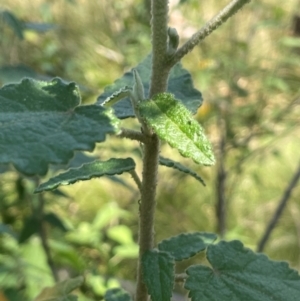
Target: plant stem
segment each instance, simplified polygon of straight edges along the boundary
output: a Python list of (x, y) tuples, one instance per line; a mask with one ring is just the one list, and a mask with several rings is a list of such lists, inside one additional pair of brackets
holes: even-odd
[(274, 214), (266, 229), (264, 234), (262, 238), (258, 244), (257, 251), (258, 252), (262, 252), (268, 239), (276, 225), (290, 197), (293, 190), (296, 186), (300, 178), (300, 161), (299, 164), (294, 174), (294, 175), (285, 191), (284, 192), (282, 197)]
[[(160, 142), (156, 134), (152, 134), (150, 130), (145, 133), (147, 140), (144, 144), (143, 171), (141, 194), (139, 232), (139, 258), (137, 280), (137, 285), (135, 301), (148, 301), (148, 295), (147, 289), (143, 281), (142, 268), (141, 260), (144, 253), (153, 248), (154, 238), (154, 219), (156, 200), (155, 202), (157, 182), (157, 176), (159, 160)], [(167, 35), (168, 11), (168, 0), (152, 0), (151, 4), (151, 13), (152, 17), (151, 21), (152, 37), (152, 62), (151, 81), (149, 93), (149, 98), (153, 97), (155, 94), (165, 92), (167, 88), (168, 77), (170, 68), (166, 67), (168, 33)]]
[(58, 277), (57, 273), (51, 254), (50, 249), (47, 238), (47, 233), (45, 228), (44, 215), (44, 205), (45, 201), (41, 192), (38, 196), (38, 202), (39, 200), (38, 209), (36, 212), (39, 223), (39, 234), (41, 241), (42, 247), (44, 250), (46, 257), (48, 266), (49, 266), (52, 273), (53, 277), (56, 282), (59, 280)]
[(233, 0), (214, 17), (209, 21), (197, 32), (183, 45), (179, 48), (169, 61), (169, 64), (172, 66), (182, 59), (187, 53), (193, 50), (193, 49), (198, 43), (209, 35), (220, 26), (225, 22), (247, 3), (251, 2), (251, 0)]

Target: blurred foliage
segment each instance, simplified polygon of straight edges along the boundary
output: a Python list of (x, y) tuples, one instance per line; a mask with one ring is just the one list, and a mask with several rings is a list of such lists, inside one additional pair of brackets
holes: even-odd
[[(215, 168), (198, 167), (188, 159), (183, 159), (166, 145), (162, 146), (162, 155), (184, 163), (203, 177), (208, 187), (204, 187), (186, 175), (161, 166), (156, 223), (157, 242), (164, 238), (186, 231), (215, 231), (217, 222), (216, 213), (217, 176), (222, 162), (226, 177), (224, 193), (226, 201), (227, 220), (226, 239), (239, 239), (254, 250), (299, 162), (300, 134), (299, 124), (300, 102), (299, 80), (300, 74), (299, 36), (294, 30), (293, 19), (300, 14), (298, 0), (290, 0), (283, 5), (279, 0), (268, 0), (263, 2), (253, 2), (198, 46), (183, 62), (184, 67), (191, 71), (195, 85), (203, 93), (204, 103), (196, 115), (213, 143), (218, 160)], [(150, 51), (149, 15), (145, 9), (150, 1), (128, 0), (124, 1), (48, 0), (2, 0), (0, 18), (0, 84), (19, 80), (25, 76), (47, 79), (56, 76), (79, 83), (84, 96), (83, 102), (94, 102), (105, 87), (143, 59)], [(83, 274), (86, 280), (81, 289), (80, 300), (101, 300), (106, 288), (116, 287), (121, 279), (134, 280), (137, 235), (138, 195), (129, 176), (123, 176), (119, 185), (109, 179), (93, 180), (88, 183), (81, 183), (44, 195), (44, 214), (51, 216), (45, 224), (51, 252), (60, 280)], [(54, 282), (36, 226), (26, 232), (25, 226), (38, 208), (39, 198), (31, 193), (36, 185), (36, 179), (28, 179), (7, 168), (1, 167), (0, 216), (0, 300), (32, 300), (44, 286), (51, 286)], [(271, 258), (289, 261), (293, 267), (300, 268), (300, 189), (299, 185), (294, 191), (286, 209), (265, 250)], [(198, 0), (170, 1), (170, 26), (177, 28), (182, 43), (229, 1), (212, 0), (200, 5)], [(107, 145), (99, 145), (95, 153), (103, 159), (119, 154), (141, 158), (137, 146), (130, 142), (110, 138)], [(182, 272), (185, 267), (180, 263), (177, 268)], [(47, 177), (57, 172), (54, 168)]]

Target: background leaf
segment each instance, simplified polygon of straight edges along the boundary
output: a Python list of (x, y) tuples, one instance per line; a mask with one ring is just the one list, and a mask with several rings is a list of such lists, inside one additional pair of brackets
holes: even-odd
[(23, 243), (29, 239), (33, 234), (38, 233), (39, 229), (39, 220), (34, 216), (32, 215), (25, 220), (25, 221), (19, 237), (19, 243)]
[(68, 171), (50, 179), (50, 180), (40, 185), (35, 191), (35, 193), (48, 190), (52, 190), (56, 188), (61, 185), (69, 185), (77, 182), (83, 180), (88, 180), (95, 177), (100, 177), (106, 175), (111, 175), (120, 174), (124, 172), (127, 172), (135, 168), (135, 163), (132, 158), (122, 159), (116, 158), (112, 158), (107, 161), (96, 161), (89, 163), (87, 163), (76, 169), (71, 169)]
[(4, 11), (0, 11), (0, 18), (1, 18), (11, 27), (18, 38), (22, 40), (24, 39), (23, 29), (23, 22), (18, 19), (13, 13), (7, 10), (2, 10)]
[(13, 163), (17, 170), (27, 175), (44, 175), (47, 171), (49, 163), (59, 164), (66, 163), (72, 158), (75, 150), (85, 150), (90, 151), (94, 149), (95, 143), (105, 141), (105, 134), (117, 132), (118, 120), (113, 116), (112, 111), (107, 110), (100, 106), (94, 105), (76, 107), (80, 102), (79, 90), (74, 83), (66, 84), (57, 78), (49, 82), (44, 82), (27, 79), (18, 84), (7, 85), (0, 89), (0, 104), (1, 108), (0, 119), (0, 129), (1, 133), (0, 142), (0, 163)]
[(155, 96), (153, 100), (145, 101), (140, 102), (139, 106), (141, 115), (152, 128), (159, 137), (169, 143), (169, 145), (178, 150), (182, 156), (192, 158), (197, 163), (205, 165), (210, 165), (214, 164), (214, 157), (210, 143), (206, 137), (202, 128), (198, 122), (194, 120), (189, 111), (175, 99), (173, 95), (168, 93), (163, 93)]
[(160, 156), (159, 159), (159, 164), (164, 166), (176, 169), (182, 172), (186, 173), (190, 175), (203, 184), (203, 186), (207, 186), (206, 185), (203, 179), (195, 172), (178, 162), (172, 160), (168, 158), (165, 158)]
[(174, 266), (175, 264), (174, 259), (169, 253), (156, 250), (150, 250), (145, 253), (142, 258), (143, 278), (148, 290), (149, 295), (151, 296), (152, 300), (159, 301), (169, 301), (172, 295), (172, 291), (174, 283)]
[(114, 288), (106, 291), (104, 298), (105, 301), (131, 301), (132, 299), (128, 293), (124, 290), (120, 288)]
[(54, 213), (51, 212), (44, 215), (44, 220), (54, 227), (58, 228), (59, 229), (64, 232), (66, 232), (68, 230), (60, 218)]
[(83, 284), (84, 278), (81, 276), (75, 278), (66, 280), (55, 285), (51, 287), (44, 288), (40, 294), (33, 300), (36, 301), (73, 301), (77, 300), (77, 296), (69, 295), (72, 291), (79, 287)]
[[(168, 86), (168, 92), (174, 94), (176, 99), (180, 100), (186, 108), (195, 114), (197, 110), (202, 104), (202, 95), (198, 90), (194, 88), (192, 79), (190, 74), (179, 62), (171, 69)], [(104, 93), (98, 97), (98, 102), (102, 104), (108, 97), (125, 86), (133, 86), (134, 82), (133, 70), (126, 72), (121, 78), (117, 80), (111, 85), (106, 87)], [(133, 69), (136, 69), (142, 81), (146, 97), (147, 97), (149, 89), (149, 83), (151, 71), (151, 62), (152, 58), (149, 54), (140, 64)], [(131, 117), (135, 117), (130, 100), (127, 98), (113, 105), (116, 116), (121, 119)]]
[(219, 300), (226, 301), (251, 301), (255, 300), (266, 301), (271, 301), (275, 300), (282, 301), (293, 301), (298, 300), (300, 293), (300, 277), (297, 271), (290, 269), (286, 262), (277, 262), (269, 260), (265, 255), (255, 253), (249, 249), (243, 247), (242, 243), (238, 241), (227, 242), (222, 241), (216, 245), (209, 245), (207, 251), (207, 258), (213, 268), (205, 266), (199, 265), (192, 266), (187, 269), (188, 278), (185, 284), (185, 288), (190, 290), (189, 296), (194, 301), (198, 300), (205, 301)]
[(217, 239), (217, 235), (212, 233), (198, 232), (193, 233), (187, 233), (178, 235), (162, 241), (158, 244), (158, 248), (160, 251), (164, 251), (169, 253), (173, 256), (176, 261), (180, 261), (189, 258), (206, 249), (207, 246), (211, 244)]

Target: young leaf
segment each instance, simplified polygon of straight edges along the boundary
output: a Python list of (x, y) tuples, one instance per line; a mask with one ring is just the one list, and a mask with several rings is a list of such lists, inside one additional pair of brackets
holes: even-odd
[(72, 291), (79, 287), (83, 284), (84, 278), (81, 276), (75, 278), (66, 280), (62, 282), (58, 283), (51, 287), (47, 287), (43, 289), (39, 295), (33, 300), (35, 301), (76, 301), (78, 297), (71, 295), (69, 295)]
[(128, 293), (124, 290), (121, 288), (115, 288), (107, 290), (104, 296), (104, 300), (107, 301), (132, 301), (132, 299)]
[[(202, 95), (198, 90), (194, 88), (192, 79), (190, 73), (178, 62), (171, 70), (168, 83), (168, 92), (173, 93), (176, 99), (179, 99), (186, 108), (194, 114), (195, 114), (202, 103)], [(112, 94), (125, 86), (132, 86), (134, 82), (133, 68), (130, 72), (126, 72), (122, 77), (117, 80), (111, 85), (106, 87), (104, 93), (98, 97), (98, 103), (102, 104), (104, 100)], [(138, 73), (144, 87), (145, 95), (148, 95), (149, 87), (149, 80), (151, 72), (152, 55), (148, 55), (140, 64), (134, 68)], [(123, 119), (130, 117), (135, 117), (134, 110), (128, 97), (114, 105), (115, 113), (118, 118)]]
[(18, 84), (10, 84), (0, 88), (0, 105), (1, 109), (0, 116), (0, 163), (13, 163), (17, 170), (27, 175), (44, 175), (47, 171), (49, 163), (58, 164), (66, 164), (72, 157), (75, 150), (83, 150), (92, 151), (96, 142), (104, 142), (106, 134), (117, 132), (119, 122), (112, 112), (98, 105), (78, 106), (80, 102), (79, 90), (74, 83), (66, 84), (57, 78), (49, 82), (44, 82), (27, 79)]
[(84, 164), (80, 167), (75, 169), (71, 169), (66, 172), (54, 177), (50, 179), (46, 182), (42, 184), (37, 188), (36, 187), (35, 193), (50, 190), (56, 189), (59, 185), (69, 185), (77, 182), (78, 181), (88, 180), (95, 177), (101, 177), (107, 175), (111, 175), (122, 174), (123, 172), (127, 172), (135, 168), (135, 163), (132, 158), (122, 159), (116, 158), (112, 158), (107, 161), (96, 161), (89, 163)]
[(139, 103), (140, 112), (142, 116), (146, 121), (154, 130), (159, 137), (169, 143), (173, 147), (179, 150), (179, 151), (182, 156), (192, 158), (197, 163), (205, 165), (210, 165), (214, 164), (214, 157), (210, 143), (206, 137), (202, 128), (198, 122), (194, 120), (190, 113), (181, 103), (176, 100), (172, 94), (167, 93), (163, 93), (155, 96), (153, 100), (146, 101)]
[(217, 236), (215, 234), (202, 232), (197, 232), (193, 233), (188, 233), (179, 235), (166, 240), (161, 241), (158, 245), (158, 249), (169, 253), (173, 256), (176, 261), (179, 261), (190, 258), (200, 252), (206, 249), (208, 245), (212, 244), (216, 240)]
[(168, 301), (171, 299), (174, 282), (174, 264), (175, 266), (174, 258), (168, 253), (159, 251), (155, 249), (148, 251), (144, 254), (142, 259), (143, 279), (147, 287), (148, 292), (153, 300), (158, 301)]
[(197, 265), (189, 267), (187, 270), (188, 277), (185, 284), (185, 288), (190, 291), (189, 296), (194, 301), (210, 301), (214, 300), (231, 301), (271, 301), (275, 300), (282, 301), (294, 301), (299, 299), (300, 293), (300, 277), (297, 271), (290, 269), (286, 262), (277, 262), (269, 260), (265, 255), (255, 253), (249, 249), (243, 247), (242, 243), (238, 241), (227, 242), (222, 241), (216, 245), (209, 245), (207, 251), (207, 258), (212, 267)]
[(161, 157), (160, 155), (159, 160), (159, 164), (164, 166), (176, 169), (182, 172), (186, 173), (190, 175), (203, 184), (203, 186), (207, 186), (206, 185), (203, 179), (196, 173), (180, 163), (167, 158)]

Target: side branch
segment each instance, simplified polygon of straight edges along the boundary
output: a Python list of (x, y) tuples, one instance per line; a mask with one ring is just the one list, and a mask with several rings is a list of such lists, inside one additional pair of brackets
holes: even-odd
[(209, 35), (220, 26), (225, 22), (240, 9), (246, 4), (252, 0), (233, 0), (223, 9), (214, 17), (209, 21), (197, 32), (183, 45), (179, 48), (171, 59), (170, 58), (169, 64), (172, 66), (182, 59), (187, 53), (193, 50), (193, 49), (198, 43)]
[(116, 136), (120, 138), (125, 138), (138, 141), (145, 144), (146, 140), (145, 136), (141, 132), (133, 130), (122, 128), (121, 131), (121, 133)]
[(300, 178), (300, 161), (297, 169), (294, 175), (285, 191), (273, 216), (273, 217), (269, 223), (262, 238), (258, 244), (257, 251), (258, 252), (262, 252), (268, 240), (271, 233), (275, 227), (291, 195), (293, 190), (296, 186)]

